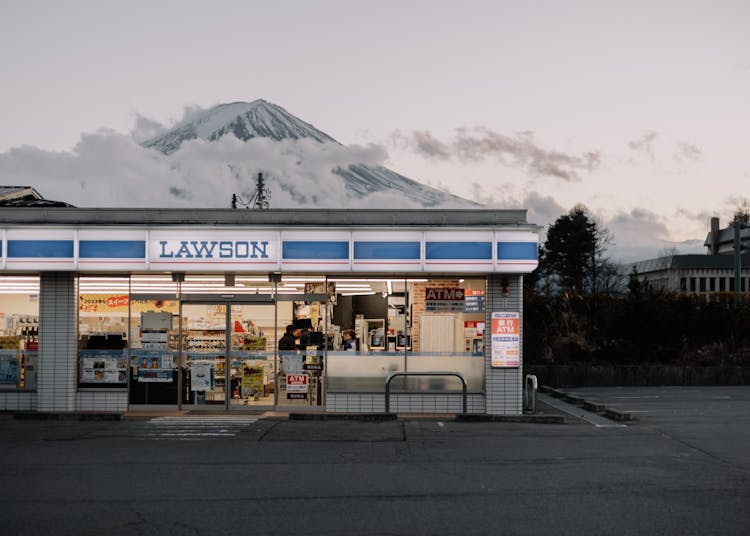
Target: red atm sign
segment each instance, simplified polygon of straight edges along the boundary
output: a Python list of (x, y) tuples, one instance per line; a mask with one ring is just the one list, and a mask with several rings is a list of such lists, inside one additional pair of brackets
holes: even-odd
[(427, 288), (425, 296), (425, 307), (427, 311), (444, 312), (461, 312), (464, 308), (464, 299), (465, 293), (463, 289), (457, 288)]

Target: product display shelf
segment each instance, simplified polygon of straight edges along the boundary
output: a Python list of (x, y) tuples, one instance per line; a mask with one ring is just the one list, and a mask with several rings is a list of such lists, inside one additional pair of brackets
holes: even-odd
[(226, 344), (225, 329), (213, 329), (207, 328), (195, 329), (191, 328), (188, 331), (185, 341), (185, 346), (188, 351), (197, 350), (225, 350)]

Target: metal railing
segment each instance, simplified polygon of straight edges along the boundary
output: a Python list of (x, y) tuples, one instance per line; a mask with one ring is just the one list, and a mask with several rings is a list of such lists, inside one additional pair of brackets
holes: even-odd
[(462, 383), (462, 401), (463, 413), (467, 414), (467, 385), (463, 376), (457, 372), (397, 372), (390, 374), (386, 381), (385, 390), (385, 412), (390, 414), (390, 383), (395, 377), (404, 376), (454, 376), (460, 379)]

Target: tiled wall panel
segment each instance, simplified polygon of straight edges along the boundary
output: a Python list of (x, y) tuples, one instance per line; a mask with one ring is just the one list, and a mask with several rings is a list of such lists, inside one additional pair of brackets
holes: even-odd
[[(462, 413), (462, 394), (448, 394), (432, 393), (418, 394), (391, 394), (390, 411), (396, 413), (432, 414), (439, 413)], [(326, 411), (333, 413), (381, 413), (385, 411), (385, 398), (383, 394), (377, 393), (327, 393)], [(467, 413), (485, 414), (485, 396), (480, 394), (468, 394), (467, 399)]]
[(43, 412), (70, 412), (75, 410), (77, 374), (77, 343), (78, 303), (77, 280), (72, 273), (50, 272), (41, 274), (40, 285), (39, 315), (40, 319), (38, 365), (38, 385), (37, 410)]
[(77, 393), (76, 398), (76, 411), (83, 412), (125, 412), (128, 408), (128, 399), (126, 391), (113, 391), (103, 390), (101, 391), (82, 391)]
[(0, 392), (0, 411), (35, 411), (37, 403), (37, 393), (33, 392), (9, 391), (11, 392)]
[(523, 288), (522, 275), (504, 275), (500, 274), (487, 277), (485, 302), (486, 308), (486, 320), (485, 341), (486, 413), (493, 415), (522, 415), (522, 376), (523, 348), (521, 344), (521, 365), (517, 368), (491, 368), (491, 336), (490, 329), (492, 312), (521, 312), (521, 342), (523, 338)]

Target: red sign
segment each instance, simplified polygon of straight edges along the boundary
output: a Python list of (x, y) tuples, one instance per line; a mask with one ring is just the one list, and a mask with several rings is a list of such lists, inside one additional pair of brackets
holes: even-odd
[(107, 307), (123, 307), (128, 305), (129, 299), (129, 295), (124, 295), (120, 296), (107, 296), (106, 303)]
[(520, 335), (520, 318), (492, 318), (492, 333), (497, 334)]
[(482, 337), (484, 332), (485, 322), (483, 321), (464, 321), (464, 331), (469, 330), (476, 334), (474, 336)]
[(286, 390), (288, 399), (307, 399), (308, 383), (308, 376), (305, 374), (286, 374)]

